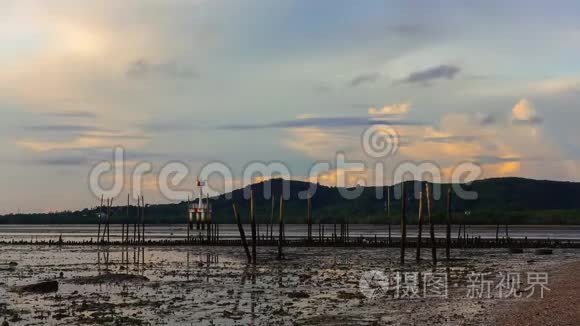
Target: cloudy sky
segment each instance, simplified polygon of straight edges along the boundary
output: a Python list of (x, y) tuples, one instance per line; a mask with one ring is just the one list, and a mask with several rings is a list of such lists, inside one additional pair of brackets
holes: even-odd
[[(360, 137), (365, 128), (378, 121), (394, 128), (401, 138), (397, 154), (385, 160), (388, 170), (400, 162), (435, 162), (447, 174), (456, 164), (467, 161), (482, 165), (484, 177), (509, 176), (580, 181), (580, 60), (580, 4), (576, 1), (483, 1), (469, 4), (464, 1), (366, 1), (334, 0), (271, 1), (171, 0), (77, 1), (54, 1), (0, 0), (0, 165), (0, 213), (16, 211), (37, 212), (94, 206), (97, 198), (88, 189), (89, 170), (99, 161), (111, 159), (114, 146), (126, 148), (128, 170), (142, 160), (153, 163), (152, 180), (146, 181), (145, 194), (151, 202), (168, 202), (157, 194), (154, 175), (166, 162), (183, 162), (192, 168), (192, 180), (203, 165), (216, 160), (231, 167), (237, 182), (244, 166), (253, 161), (282, 161), (288, 165), (294, 178), (305, 179), (313, 162), (333, 160), (337, 152), (343, 152), (348, 159), (372, 162), (361, 150)], [(333, 179), (331, 171), (324, 177), (329, 184)], [(383, 183), (393, 180), (387, 171)]]

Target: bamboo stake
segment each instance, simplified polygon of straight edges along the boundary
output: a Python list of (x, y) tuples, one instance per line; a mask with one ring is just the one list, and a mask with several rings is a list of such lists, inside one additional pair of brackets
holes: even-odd
[(427, 204), (428, 217), (430, 226), (430, 235), (432, 250), (432, 259), (434, 266), (437, 262), (436, 242), (435, 235), (434, 226), (432, 218), (432, 212), (431, 201), (430, 188), (428, 183), (425, 184), (425, 189)]
[(391, 215), (391, 208), (390, 191), (390, 187), (388, 187), (387, 192), (387, 208), (388, 228), (388, 245), (390, 246), (392, 242), (391, 231), (392, 224)]
[(248, 263), (250, 263), (252, 259), (248, 246), (246, 239), (245, 234), (241, 220), (241, 219), (238, 213), (237, 208), (235, 203), (232, 204), (233, 209), (234, 217), (236, 221), (240, 235), (241, 241), (245, 251), (247, 257)]
[(278, 250), (278, 254), (277, 259), (280, 260), (283, 258), (283, 254), (282, 250), (283, 244), (283, 230), (284, 226), (283, 215), (283, 196), (280, 196), (280, 201), (279, 222), (279, 229)]
[(190, 198), (188, 194), (188, 198), (186, 206), (186, 226), (187, 238), (186, 243), (189, 243), (190, 241), (190, 230), (191, 226), (190, 211)]
[(275, 211), (275, 196), (272, 196), (271, 216), (270, 219), (270, 240), (273, 241), (273, 223)]
[(252, 244), (252, 262), (255, 266), (256, 262), (256, 243), (257, 239), (256, 234), (256, 227), (255, 208), (254, 193), (252, 189), (250, 192), (250, 216), (251, 222)]
[(99, 211), (98, 222), (98, 230), (97, 239), (97, 243), (100, 243), (101, 231), (101, 219), (103, 212), (103, 203), (104, 197), (102, 194), (101, 198)]
[(127, 196), (127, 200), (126, 215), (125, 221), (123, 221), (122, 225), (121, 242), (122, 243), (124, 243), (125, 237), (125, 222), (126, 220), (127, 222), (127, 228), (129, 227), (128, 223), (129, 219), (129, 211), (130, 199), (130, 195), (128, 192)]
[(462, 223), (463, 218), (459, 217), (457, 218), (459, 222), (458, 225), (458, 231), (457, 238), (458, 244), (460, 239), (461, 239)]
[(308, 227), (307, 231), (308, 235), (307, 236), (308, 242), (311, 242), (312, 240), (312, 227), (311, 208), (311, 198), (310, 195), (307, 199), (307, 221)]
[(418, 227), (417, 249), (416, 256), (416, 260), (420, 262), (421, 256), (421, 251), (422, 231), (422, 226), (423, 220), (422, 222), (423, 214), (423, 193), (421, 190), (419, 193), (420, 198), (419, 198)]
[(451, 234), (451, 211), (452, 195), (451, 188), (448, 189), (447, 200), (447, 214), (446, 241), (446, 259), (450, 261), (450, 256)]
[(110, 213), (113, 200), (112, 197), (108, 202), (107, 219), (107, 223), (106, 227), (107, 231), (107, 244), (111, 243), (110, 242)]
[(137, 238), (137, 222), (140, 210), (140, 200), (138, 196), (137, 200), (138, 200), (136, 208), (136, 216), (134, 222), (133, 239), (133, 243), (136, 243), (138, 239)]
[(142, 223), (142, 243), (145, 244), (145, 205), (144, 198), (145, 197), (141, 196), (142, 200), (142, 215), (141, 219)]
[(401, 184), (402, 191), (401, 204), (401, 237), (400, 250), (401, 248), (400, 257), (400, 263), (404, 265), (405, 256), (406, 234), (406, 199), (405, 186), (403, 181)]

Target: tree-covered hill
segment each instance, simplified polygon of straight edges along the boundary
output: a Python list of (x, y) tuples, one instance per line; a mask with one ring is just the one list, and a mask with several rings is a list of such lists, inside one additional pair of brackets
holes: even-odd
[[(580, 183), (534, 180), (519, 178), (496, 178), (477, 181), (468, 186), (462, 185), (464, 189), (477, 193), (478, 198), (474, 200), (462, 200), (453, 190), (453, 220), (472, 224), (491, 224), (508, 222), (512, 224), (580, 224)], [(387, 191), (391, 193), (391, 221), (395, 224), (400, 221), (400, 211), (401, 203), (400, 194), (401, 184), (390, 187), (364, 187), (348, 189), (316, 185), (316, 191), (312, 199), (312, 214), (314, 222), (333, 223), (345, 220), (351, 223), (389, 223), (386, 211)], [(236, 203), (244, 220), (248, 219), (249, 203), (247, 196), (249, 187), (254, 191), (256, 202), (256, 214), (260, 222), (270, 222), (272, 207), (272, 200), (270, 196), (264, 196), (264, 188), (272, 189), (271, 193), (276, 197), (274, 211), (277, 220), (278, 213), (279, 197), (284, 187), (289, 187), (289, 196), (284, 203), (284, 215), (287, 223), (305, 223), (307, 202), (300, 194), (314, 185), (304, 182), (275, 179), (269, 181), (258, 183), (211, 199), (214, 215), (214, 221), (221, 223), (233, 223), (232, 203)], [(85, 209), (80, 211), (69, 211), (41, 214), (9, 214), (0, 217), (0, 223), (6, 224), (59, 223), (72, 223), (77, 224), (96, 223), (98, 210)], [(186, 202), (172, 204), (159, 204), (146, 207), (146, 223), (185, 223), (186, 215)], [(420, 182), (405, 182), (408, 221), (413, 224), (417, 220), (418, 192), (424, 188)], [(450, 184), (435, 184), (430, 186), (435, 195), (439, 189), (439, 198), (433, 201), (433, 214), (436, 222), (442, 222), (445, 214), (445, 197)], [(126, 207), (114, 207), (113, 222), (119, 222), (126, 218)], [(360, 190), (361, 195), (354, 199), (345, 199), (340, 192)], [(135, 207), (130, 207), (129, 216), (135, 216)]]

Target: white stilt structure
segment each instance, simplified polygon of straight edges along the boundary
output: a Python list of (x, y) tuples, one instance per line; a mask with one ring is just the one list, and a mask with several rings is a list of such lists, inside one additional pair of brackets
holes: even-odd
[(203, 190), (204, 182), (198, 180), (197, 185), (199, 192), (198, 203), (194, 202), (189, 204), (189, 226), (191, 230), (193, 227), (193, 222), (194, 216), (196, 223), (196, 229), (199, 230), (201, 225), (201, 229), (205, 229), (206, 224), (209, 224), (211, 221), (212, 210), (208, 194), (206, 194), (206, 199), (204, 204), (203, 195)]

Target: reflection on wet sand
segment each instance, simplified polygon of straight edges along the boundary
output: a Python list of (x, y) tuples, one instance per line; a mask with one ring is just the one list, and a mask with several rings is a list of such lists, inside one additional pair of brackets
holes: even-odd
[[(423, 262), (398, 265), (398, 250), (347, 248), (286, 248), (286, 260), (276, 261), (276, 248), (259, 248), (260, 261), (256, 266), (248, 265), (243, 252), (239, 247), (202, 247), (198, 246), (164, 247), (100, 246), (80, 248), (66, 245), (59, 248), (44, 246), (13, 246), (0, 246), (0, 263), (13, 261), (18, 264), (10, 269), (0, 269), (0, 280), (6, 284), (0, 287), (0, 309), (13, 312), (26, 324), (36, 323), (43, 324), (173, 324), (177, 325), (210, 324), (210, 319), (216, 324), (290, 324), (294, 323), (319, 324), (327, 320), (343, 323), (397, 323), (412, 314), (414, 323), (421, 323), (446, 316), (455, 315), (455, 323), (479, 323), (481, 317), (480, 313), (494, 304), (493, 300), (467, 301), (463, 298), (462, 287), (450, 288), (450, 298), (445, 300), (397, 300), (387, 299), (367, 300), (359, 291), (359, 281), (365, 272), (376, 270), (386, 273), (400, 271), (415, 271), (423, 274), (433, 272), (444, 273), (451, 282), (461, 285), (466, 284), (466, 275), (472, 271), (482, 272), (544, 270), (580, 257), (580, 252), (570, 249), (556, 250), (552, 256), (535, 256), (532, 250), (514, 256), (505, 250), (464, 250), (455, 252), (455, 259), (434, 267), (430, 263), (426, 252)], [(10, 287), (48, 279), (59, 280), (58, 292), (42, 294), (19, 294), (6, 291)], [(384, 311), (384, 306), (389, 306), (389, 312)]]

